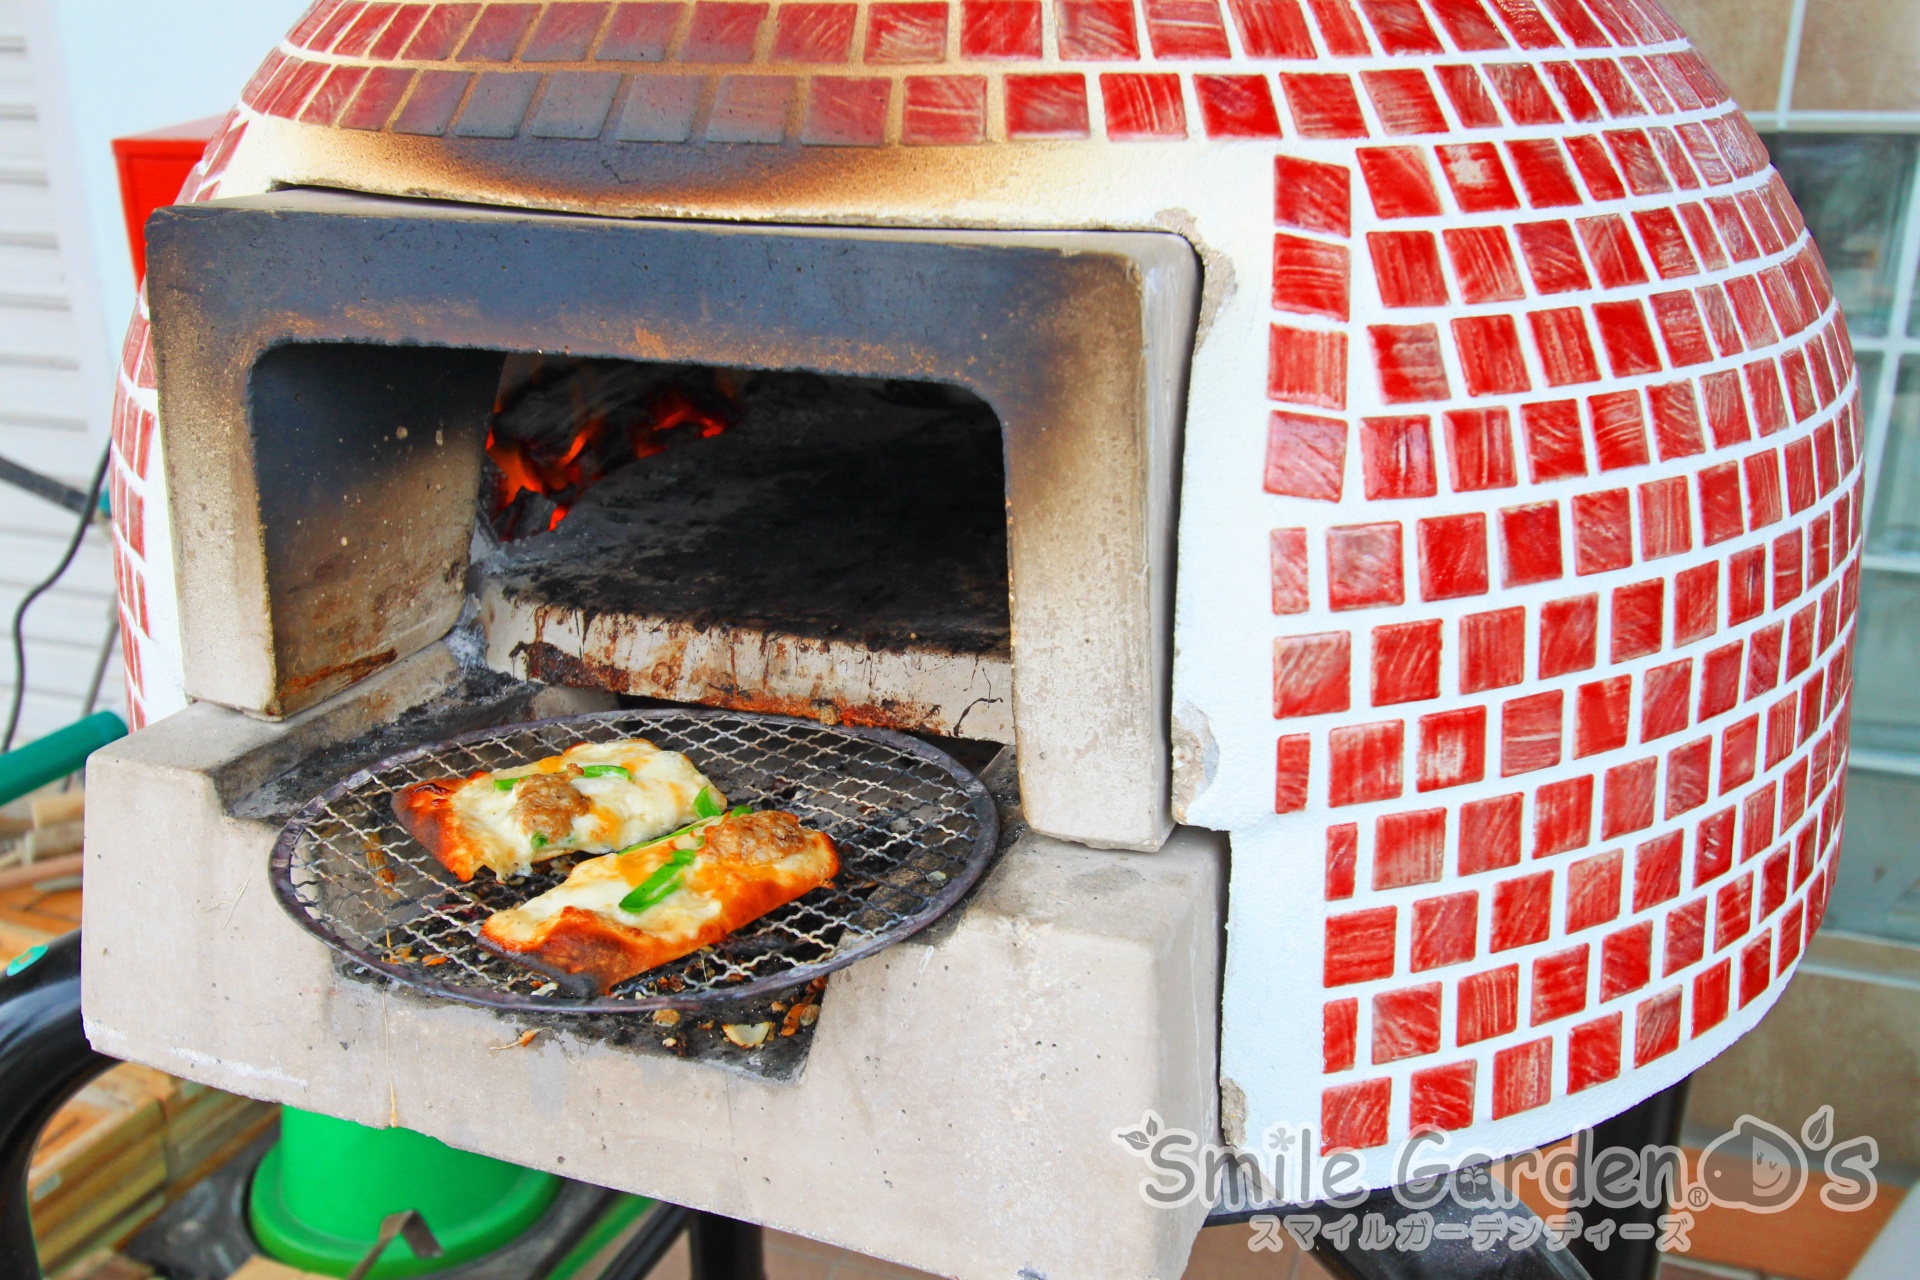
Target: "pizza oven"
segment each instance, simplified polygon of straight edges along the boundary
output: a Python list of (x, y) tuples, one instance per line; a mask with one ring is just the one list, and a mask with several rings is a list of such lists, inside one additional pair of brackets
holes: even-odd
[[(92, 764), (85, 1012), (96, 1047), (210, 1083), (787, 1229), (957, 1277), (1177, 1274), (1207, 1205), (1149, 1206), (1122, 1132), (1145, 1118), (1249, 1151), (1351, 1152), (1353, 1182), (1387, 1186), (1405, 1138), (1435, 1128), (1491, 1153), (1549, 1142), (1672, 1085), (1764, 1016), (1820, 920), (1839, 826), (1860, 512), (1858, 378), (1824, 266), (1743, 114), (1653, 0), (995, 0), (397, 5), (323, 0), (268, 57), (176, 203), (148, 224), (148, 274), (121, 370), (112, 494), (135, 733)], [(839, 971), (763, 1044), (620, 1012), (461, 1002), (394, 978), (391, 942), (355, 960), (295, 927), (274, 841), (300, 806), (430, 744), (592, 713), (688, 718), (723, 712), (911, 735), (985, 778), (1000, 832), (986, 876), (924, 932)]]

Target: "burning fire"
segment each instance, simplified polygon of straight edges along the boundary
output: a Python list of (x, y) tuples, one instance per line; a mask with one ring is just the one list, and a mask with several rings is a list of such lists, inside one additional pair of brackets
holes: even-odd
[(637, 405), (591, 414), (568, 434), (521, 437), (490, 427), (485, 450), (497, 471), (491, 517), (496, 531), (507, 540), (557, 528), (587, 490), (605, 475), (633, 461), (662, 453), (681, 428), (691, 428), (696, 438), (711, 438), (726, 430), (726, 419), (677, 386), (657, 390)]

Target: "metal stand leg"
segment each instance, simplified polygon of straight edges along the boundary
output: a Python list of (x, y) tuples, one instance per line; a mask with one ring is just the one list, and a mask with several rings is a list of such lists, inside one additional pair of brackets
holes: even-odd
[[(1645, 1207), (1638, 1204), (1615, 1210), (1594, 1202), (1581, 1212), (1589, 1225), (1609, 1218), (1617, 1225), (1606, 1249), (1600, 1250), (1583, 1238), (1572, 1243), (1570, 1249), (1595, 1280), (1653, 1280), (1660, 1260), (1654, 1240), (1622, 1240), (1618, 1229), (1630, 1223), (1651, 1223), (1670, 1210), (1668, 1206)], [(1679, 1145), (1689, 1081), (1684, 1080), (1592, 1129), (1590, 1138), (1582, 1138), (1592, 1153), (1612, 1148), (1629, 1149), (1637, 1153), (1646, 1147)], [(1589, 1168), (1588, 1150), (1581, 1152), (1580, 1168)]]
[(762, 1231), (759, 1226), (704, 1212), (695, 1212), (688, 1229), (691, 1258), (691, 1280), (765, 1280)]

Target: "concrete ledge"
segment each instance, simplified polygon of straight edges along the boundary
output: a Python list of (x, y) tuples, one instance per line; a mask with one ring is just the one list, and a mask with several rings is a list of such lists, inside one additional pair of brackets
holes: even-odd
[[(1177, 1277), (1205, 1210), (1153, 1211), (1136, 1194), (1140, 1165), (1108, 1136), (1151, 1108), (1171, 1124), (1206, 1133), (1216, 1129), (1216, 1030), (1225, 858), (1222, 838), (1183, 827), (1156, 857), (1098, 851), (1032, 834), (1020, 836), (959, 920), (835, 975), (803, 1078), (785, 1086), (555, 1035), (507, 1050), (519, 1028), (489, 1012), (389, 992), (339, 977), (327, 949), (286, 918), (266, 884), (275, 826), (230, 815), (215, 778), (255, 775), (260, 752), (285, 760), (290, 733), (326, 737), (300, 720), (272, 726), (202, 703), (96, 754), (89, 770), (93, 794), (117, 797), (89, 822), (84, 997), (88, 1035), (99, 1050), (233, 1091), (379, 1125), (403, 1124), (471, 1150), (751, 1220), (940, 1274), (966, 1278)], [(335, 709), (337, 725), (365, 719)]]

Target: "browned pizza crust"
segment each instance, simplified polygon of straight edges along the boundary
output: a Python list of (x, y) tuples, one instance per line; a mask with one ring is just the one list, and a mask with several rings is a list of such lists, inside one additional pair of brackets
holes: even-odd
[[(545, 969), (589, 976), (602, 992), (620, 982), (709, 945), (830, 880), (839, 870), (837, 851), (829, 836), (803, 827), (793, 815), (772, 811), (728, 817), (707, 828), (705, 856), (689, 870), (684, 886), (719, 903), (721, 911), (695, 928), (662, 934), (627, 925), (601, 912), (568, 905), (541, 923), (532, 938), (515, 939), (497, 923), (508, 912), (499, 913), (482, 928), (483, 938), (501, 952), (537, 963)], [(641, 849), (628, 883), (638, 883), (662, 858)], [(611, 858), (635, 858), (629, 853), (606, 855)]]
[(463, 779), (436, 779), (411, 784), (394, 795), (392, 806), (397, 820), (430, 854), (463, 882), (470, 881), (480, 866), (479, 849), (466, 835), (452, 810), (453, 791), (464, 782), (489, 776), (484, 770)]

